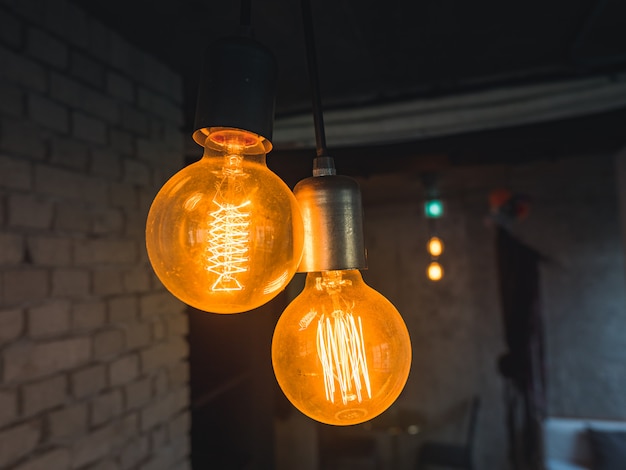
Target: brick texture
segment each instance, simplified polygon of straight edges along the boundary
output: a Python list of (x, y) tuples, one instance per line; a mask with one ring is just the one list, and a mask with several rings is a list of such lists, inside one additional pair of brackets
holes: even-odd
[(51, 300), (45, 302), (41, 305), (32, 308), (28, 310), (28, 335), (33, 338), (60, 335), (70, 330), (70, 302), (63, 300)]
[(2, 427), (16, 418), (18, 414), (18, 399), (16, 391), (3, 390), (5, 391), (0, 391), (0, 427)]
[(89, 338), (70, 338), (41, 342), (30, 345), (26, 344), (19, 344), (6, 348), (4, 352), (4, 378), (7, 380), (35, 378), (61, 371), (74, 368), (87, 362), (91, 356), (91, 342)]
[(70, 468), (70, 455), (68, 450), (64, 449), (56, 449), (36, 457), (28, 461), (17, 467), (15, 470), (66, 470)]
[(83, 403), (71, 406), (49, 413), (49, 430), (52, 440), (57, 440), (63, 438), (80, 436), (87, 430), (87, 424), (88, 410), (87, 405)]
[(188, 369), (184, 305), (167, 295), (152, 273), (145, 251), (144, 225), (151, 198), (159, 190), (158, 183), (184, 161), (180, 129), (182, 92), (181, 78), (84, 12), (77, 3), (65, 0), (0, 2), (0, 294), (0, 468), (14, 470), (138, 470), (142, 468), (188, 469), (188, 435), (186, 421)]
[(22, 398), (23, 404), (23, 413), (27, 415), (33, 414), (48, 409), (53, 408), (61, 404), (65, 401), (67, 394), (67, 381), (65, 376), (61, 375), (57, 375), (48, 379), (29, 384), (24, 386)]
[(81, 398), (93, 395), (97, 393), (105, 387), (106, 383), (106, 370), (104, 365), (94, 365), (74, 372), (71, 377), (72, 394), (77, 398)]
[(7, 466), (35, 449), (39, 441), (42, 431), (40, 422), (36, 420), (30, 422), (24, 423), (5, 430), (0, 432), (0, 468), (7, 468)]

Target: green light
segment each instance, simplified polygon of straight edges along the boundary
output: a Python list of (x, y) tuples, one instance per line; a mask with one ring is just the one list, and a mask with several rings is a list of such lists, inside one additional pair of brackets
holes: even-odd
[(425, 202), (425, 216), (428, 218), (438, 218), (442, 216), (444, 212), (443, 204), (441, 200), (429, 200)]

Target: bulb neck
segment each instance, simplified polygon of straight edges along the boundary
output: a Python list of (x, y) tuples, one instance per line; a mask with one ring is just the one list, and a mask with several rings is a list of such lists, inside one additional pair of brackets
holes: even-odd
[(203, 158), (222, 158), (224, 165), (232, 165), (244, 159), (247, 161), (266, 165), (266, 153), (269, 147), (271, 150), (271, 143), (259, 135), (241, 129), (225, 128), (221, 127), (208, 129), (207, 135), (204, 141), (204, 145), (205, 149)]

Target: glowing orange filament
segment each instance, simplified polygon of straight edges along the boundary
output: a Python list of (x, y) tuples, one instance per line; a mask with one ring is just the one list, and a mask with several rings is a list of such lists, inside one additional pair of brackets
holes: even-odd
[(246, 176), (241, 170), (241, 157), (231, 155), (226, 158), (227, 165), (222, 170), (224, 176), (219, 184), (217, 192), (212, 202), (218, 208), (209, 214), (209, 227), (207, 244), (208, 258), (207, 270), (219, 276), (210, 288), (214, 291), (229, 291), (242, 290), (243, 286), (237, 278), (237, 274), (247, 271), (248, 267), (250, 214), (245, 208), (251, 203), (247, 200), (241, 203), (233, 203), (232, 200), (240, 197), (241, 187), (238, 179)]
[(361, 318), (353, 315), (351, 306), (347, 305), (339, 295), (342, 286), (346, 281), (341, 281), (341, 275), (337, 272), (324, 274), (324, 279), (321, 283), (329, 292), (332, 299), (334, 310), (330, 315), (322, 314), (318, 322), (317, 335), (317, 353), (323, 369), (326, 399), (334, 403), (337, 384), (343, 405), (355, 399), (361, 402), (363, 398), (362, 390), (365, 386), (368, 398), (372, 398), (369, 375), (365, 351)]

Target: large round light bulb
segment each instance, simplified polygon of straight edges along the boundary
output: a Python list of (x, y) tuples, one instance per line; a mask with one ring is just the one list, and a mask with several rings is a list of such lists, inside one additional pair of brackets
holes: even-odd
[(303, 293), (294, 299), (281, 316), (275, 329), (272, 346), (272, 361), (277, 380), (284, 393), (294, 406), (310, 418), (330, 425), (353, 425), (372, 419), (387, 409), (400, 394), (408, 378), (411, 362), (411, 348), (409, 334), (400, 314), (386, 298), (365, 284), (358, 269), (308, 273)]
[(261, 306), (276, 296), (293, 277), (300, 261), (303, 247), (303, 224), (296, 200), (286, 184), (266, 167), (265, 155), (272, 145), (262, 137), (246, 131), (226, 128), (213, 128), (208, 131), (204, 154), (201, 160), (183, 169), (166, 182), (155, 198), (149, 211), (146, 229), (146, 241), (149, 258), (156, 274), (170, 292), (184, 302), (200, 310), (217, 313), (239, 313)]

